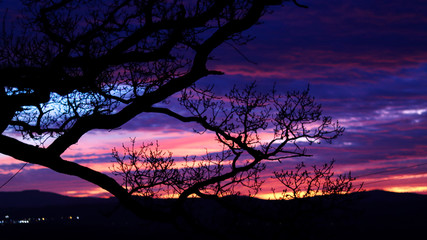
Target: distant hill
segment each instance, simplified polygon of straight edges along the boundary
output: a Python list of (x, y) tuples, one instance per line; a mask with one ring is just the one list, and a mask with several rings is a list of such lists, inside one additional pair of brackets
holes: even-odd
[[(45, 239), (178, 239), (228, 239), (263, 239), (361, 239), (413, 239), (420, 234), (424, 235), (427, 224), (427, 196), (407, 193), (395, 193), (380, 191), (363, 192), (336, 198), (322, 197), (297, 201), (287, 201), (265, 200), (243, 197), (229, 197), (222, 199), (221, 203), (209, 200), (190, 199), (186, 206), (199, 223), (207, 227), (207, 231), (195, 233), (193, 228), (178, 223), (179, 231), (175, 226), (138, 219), (120, 205), (116, 199), (86, 198), (68, 197), (53, 193), (36, 191), (24, 191), (22, 192), (0, 192), (0, 222), (0, 239), (19, 239), (41, 236)], [(6, 216), (10, 219), (32, 219), (32, 224), (5, 224)], [(174, 200), (154, 200), (149, 202), (155, 207), (168, 205)], [(45, 221), (35, 221), (44, 217)]]
[(25, 190), (27, 191), (15, 192), (0, 192), (0, 208), (23, 208), (38, 207), (57, 206), (61, 206), (85, 204), (92, 204), (101, 202), (105, 202), (106, 199), (90, 197), (85, 197), (81, 198), (64, 196), (59, 194), (48, 192), (42, 192), (38, 190)]

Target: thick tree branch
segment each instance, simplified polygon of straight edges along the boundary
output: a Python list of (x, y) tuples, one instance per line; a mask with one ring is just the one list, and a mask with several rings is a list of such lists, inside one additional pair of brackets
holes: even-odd
[[(260, 151), (250, 147), (246, 144), (244, 143), (240, 137), (234, 137), (229, 134), (219, 127), (217, 126), (212, 125), (206, 121), (206, 118), (200, 117), (185, 117), (178, 114), (174, 112), (169, 109), (163, 108), (157, 108), (153, 107), (149, 109), (147, 111), (161, 113), (168, 115), (177, 119), (184, 122), (196, 122), (206, 129), (216, 133), (218, 135), (226, 140), (231, 141), (236, 144), (242, 149), (246, 151), (253, 157), (257, 159), (263, 159), (264, 154), (260, 152)], [(221, 141), (221, 138), (217, 139)]]
[(0, 152), (19, 160), (26, 162), (43, 166), (51, 169), (57, 172), (78, 177), (94, 184), (104, 189), (116, 197), (127, 207), (142, 218), (149, 219), (153, 219), (159, 221), (172, 221), (171, 215), (153, 209), (142, 205), (135, 199), (122, 187), (113, 179), (104, 174), (80, 165), (76, 163), (64, 160), (47, 149), (39, 148), (19, 141), (10, 137), (0, 135)]

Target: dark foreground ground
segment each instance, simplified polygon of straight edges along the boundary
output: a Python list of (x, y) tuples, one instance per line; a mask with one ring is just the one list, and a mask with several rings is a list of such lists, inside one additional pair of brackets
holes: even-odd
[[(229, 197), (223, 200), (221, 204), (211, 201), (196, 199), (189, 201), (188, 206), (197, 222), (206, 227), (203, 231), (180, 222), (176, 225), (139, 220), (119, 205), (115, 199), (79, 198), (72, 198), (50, 193), (35, 191), (26, 191), (22, 192), (0, 192), (0, 239), (148, 239), (290, 239), (427, 239), (427, 195), (401, 194), (379, 191), (366, 192), (354, 194), (345, 198), (320, 198), (303, 201), (279, 201), (252, 199), (243, 197)], [(167, 206), (170, 202), (162, 199), (148, 202), (154, 206)]]

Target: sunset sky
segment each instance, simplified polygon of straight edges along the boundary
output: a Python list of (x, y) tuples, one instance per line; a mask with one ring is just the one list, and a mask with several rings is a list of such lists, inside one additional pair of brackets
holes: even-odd
[[(351, 171), (353, 176), (358, 178), (357, 182), (364, 182), (366, 190), (377, 189), (399, 192), (414, 192), (427, 194), (427, 2), (420, 0), (409, 1), (397, 0), (320, 1), (306, 0), (300, 2), (310, 6), (305, 9), (288, 4), (263, 17), (263, 23), (254, 27), (246, 33), (257, 37), (253, 41), (239, 49), (250, 61), (246, 60), (229, 45), (224, 45), (213, 53), (217, 60), (210, 62), (210, 67), (226, 72), (224, 76), (213, 76), (200, 80), (200, 84), (213, 83), (220, 89), (229, 89), (233, 84), (242, 85), (256, 81), (259, 89), (270, 89), (275, 82), (278, 91), (303, 90), (310, 84), (310, 92), (323, 107), (323, 112), (337, 120), (346, 128), (345, 133), (331, 144), (324, 143), (308, 146), (308, 153), (315, 155), (310, 158), (290, 160), (282, 165), (270, 164), (264, 176), (266, 183), (259, 197), (267, 197), (271, 187), (275, 187), (278, 183), (269, 178), (271, 171), (285, 167), (291, 168), (300, 161), (318, 164), (336, 160), (334, 172), (340, 173)], [(111, 149), (129, 141), (129, 137), (136, 137), (137, 143), (148, 142), (158, 140), (162, 148), (172, 151), (177, 159), (188, 154), (203, 154), (206, 150), (215, 151), (220, 148), (212, 133), (201, 135), (193, 133), (192, 126), (158, 114), (139, 116), (116, 131), (95, 131), (85, 135), (81, 140), (63, 155), (64, 159), (72, 160), (107, 173), (112, 165)], [(74, 177), (62, 175), (36, 165), (27, 165), (15, 178), (0, 191), (16, 191), (36, 189), (74, 196), (105, 196), (105, 192), (96, 186)], [(9, 179), (24, 163), (0, 154), (0, 185)], [(3, 9), (11, 1), (3, 1), (0, 5)]]

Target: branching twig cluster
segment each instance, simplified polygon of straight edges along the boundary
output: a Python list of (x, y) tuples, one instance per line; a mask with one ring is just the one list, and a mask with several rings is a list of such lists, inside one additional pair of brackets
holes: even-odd
[[(112, 151), (115, 162), (112, 169), (113, 174), (122, 178), (123, 184), (130, 194), (135, 194), (147, 197), (177, 197), (192, 186), (222, 176), (225, 172), (229, 171), (231, 159), (231, 151), (225, 150), (215, 154), (207, 153), (199, 158), (196, 156), (185, 156), (182, 161), (178, 162), (173, 158), (171, 153), (159, 149), (158, 143), (143, 144), (139, 147), (135, 147), (135, 139), (131, 139), (130, 146), (122, 145), (123, 153), (121, 154), (115, 147)], [(262, 163), (248, 171), (242, 172), (220, 182), (215, 182), (202, 186), (194, 192), (194, 195), (205, 198), (220, 197), (233, 194), (240, 194), (235, 189), (236, 185), (241, 185), (250, 189), (255, 193), (259, 191), (261, 184), (258, 179), (259, 173), (266, 167)]]
[[(332, 170), (334, 161), (324, 164), (320, 167), (313, 165), (311, 171), (307, 169), (305, 164), (302, 162), (296, 165), (295, 170), (283, 170), (274, 172), (274, 178), (278, 180), (285, 188), (281, 193), (280, 199), (294, 199), (312, 197), (320, 195), (332, 195), (347, 194), (360, 191), (363, 184), (359, 186), (356, 186), (352, 183), (357, 179), (351, 176), (351, 172), (337, 175), (334, 179), (334, 173)], [(276, 189), (272, 189), (274, 193)]]
[[(329, 142), (342, 134), (344, 130), (337, 122), (333, 123), (330, 117), (323, 117), (320, 106), (314, 102), (314, 98), (309, 95), (308, 90), (290, 92), (285, 95), (279, 95), (274, 89), (269, 93), (262, 93), (256, 90), (256, 86), (254, 82), (241, 90), (234, 86), (224, 97), (216, 96), (212, 87), (198, 89), (194, 86), (183, 91), (178, 101), (187, 112), (187, 117), (167, 108), (153, 107), (149, 111), (162, 113), (182, 121), (198, 123), (204, 129), (198, 133), (207, 131), (215, 133), (218, 141), (223, 147), (223, 151), (213, 155), (208, 153), (202, 157), (186, 157), (184, 165), (173, 173), (175, 177), (167, 177), (173, 181), (165, 180), (163, 186), (165, 190), (172, 188), (173, 193), (184, 199), (192, 195), (214, 198), (236, 193), (235, 187), (239, 185), (247, 187), (254, 193), (258, 192), (263, 182), (260, 177), (260, 173), (265, 169), (265, 161), (280, 161), (290, 158), (311, 156), (306, 153), (305, 145), (324, 140)], [(129, 181), (142, 181), (142, 183), (135, 182), (130, 185), (136, 186), (145, 185), (144, 180), (130, 176), (126, 172), (125, 186), (129, 185)], [(319, 173), (326, 174), (329, 169), (315, 170)], [(301, 188), (295, 188), (296, 193)], [(123, 165), (123, 162), (119, 161), (119, 165)], [(171, 164), (170, 168), (177, 168)], [(305, 177), (306, 172), (300, 177)], [(332, 184), (327, 185), (332, 189)]]

